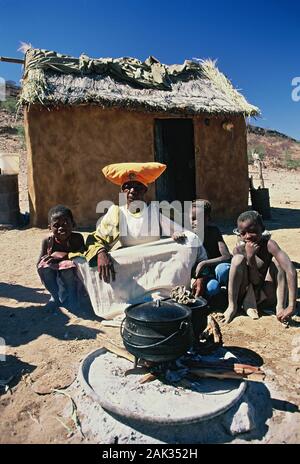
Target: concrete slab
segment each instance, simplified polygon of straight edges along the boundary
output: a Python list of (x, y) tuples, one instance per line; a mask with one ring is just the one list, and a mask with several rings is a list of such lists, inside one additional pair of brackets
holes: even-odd
[(146, 423), (169, 424), (189, 424), (209, 420), (226, 412), (238, 402), (246, 390), (246, 381), (235, 380), (201, 379), (189, 383), (187, 387), (179, 386), (175, 384), (170, 385), (157, 380), (144, 384), (139, 384), (142, 374), (125, 376), (125, 372), (132, 367), (132, 363), (109, 352), (105, 349), (101, 348), (89, 354), (82, 362), (79, 372), (79, 380), (86, 393), (97, 402), (106, 410), (121, 417)]

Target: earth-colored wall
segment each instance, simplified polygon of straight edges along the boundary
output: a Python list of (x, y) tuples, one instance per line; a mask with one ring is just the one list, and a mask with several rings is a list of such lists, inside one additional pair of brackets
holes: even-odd
[[(118, 187), (105, 180), (100, 170), (107, 164), (128, 161), (142, 162), (154, 160), (154, 118), (167, 116), (147, 114), (115, 109), (104, 109), (94, 106), (79, 106), (71, 108), (48, 109), (32, 106), (25, 114), (25, 128), (28, 153), (28, 180), (32, 225), (44, 227), (47, 223), (47, 212), (53, 206), (60, 203), (67, 205), (72, 209), (77, 225), (94, 227), (99, 216), (96, 212), (97, 203), (104, 200), (118, 201)], [(233, 217), (246, 208), (248, 197), (248, 172), (247, 167), (245, 122), (243, 117), (230, 118), (235, 124), (232, 132), (225, 131), (221, 126), (225, 118), (210, 118), (209, 126), (204, 123), (205, 116), (194, 118), (197, 197), (210, 199), (218, 216)], [(154, 198), (154, 186), (148, 191), (148, 199)]]
[(106, 164), (128, 161), (140, 162), (153, 160), (153, 136), (152, 119), (141, 114), (137, 117), (135, 113), (110, 110), (103, 110), (99, 107), (75, 107), (71, 109), (65, 108), (57, 110), (52, 110), (32, 108), (26, 115), (26, 134), (29, 158), (29, 192), (33, 225), (41, 226), (47, 224), (47, 213), (50, 207), (60, 203), (68, 205), (72, 210), (76, 221), (79, 226), (95, 226), (97, 216), (96, 209), (98, 202), (105, 200), (118, 201), (118, 186), (112, 184), (105, 179), (101, 171)]
[[(197, 198), (205, 198), (211, 201), (213, 209), (213, 213), (215, 217), (228, 218), (236, 219), (239, 214), (247, 209), (249, 188), (248, 173), (247, 146), (246, 126), (244, 116), (236, 116), (227, 118), (222, 117), (214, 118), (199, 117), (194, 121), (196, 174)], [(225, 130), (222, 126), (225, 120), (234, 124), (232, 131)]]

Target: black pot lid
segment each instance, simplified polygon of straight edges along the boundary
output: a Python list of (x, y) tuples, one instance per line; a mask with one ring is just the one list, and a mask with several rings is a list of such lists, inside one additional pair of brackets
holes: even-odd
[(134, 319), (138, 321), (149, 322), (169, 322), (179, 320), (186, 318), (191, 315), (191, 311), (188, 307), (184, 306), (172, 301), (164, 301), (156, 300), (156, 301), (139, 304), (128, 307), (125, 311), (126, 316), (130, 319)]

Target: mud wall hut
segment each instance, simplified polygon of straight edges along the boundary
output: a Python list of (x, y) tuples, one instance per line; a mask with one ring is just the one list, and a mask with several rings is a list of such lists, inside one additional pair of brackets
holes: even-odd
[(34, 226), (45, 226), (47, 222), (47, 212), (51, 206), (61, 203), (68, 205), (73, 211), (78, 225), (94, 227), (99, 215), (96, 211), (97, 203), (103, 200), (119, 201), (117, 188), (102, 177), (101, 169), (108, 163), (131, 161), (141, 162), (154, 160), (166, 163), (168, 167), (165, 173), (148, 192), (148, 199), (169, 200), (192, 200), (196, 198), (210, 199), (217, 217), (233, 218), (248, 206), (248, 176), (246, 131), (245, 116), (259, 114), (258, 108), (249, 104), (210, 60), (196, 62), (187, 60), (181, 65), (166, 66), (151, 56), (144, 62), (131, 58), (109, 59), (91, 59), (84, 55), (77, 58), (37, 49), (29, 49), (26, 54), (21, 102), (25, 107), (25, 129), (28, 157), (28, 178), (31, 220)]

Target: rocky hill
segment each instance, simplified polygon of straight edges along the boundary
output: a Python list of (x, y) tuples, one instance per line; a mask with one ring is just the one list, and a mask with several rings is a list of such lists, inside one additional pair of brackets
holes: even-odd
[(20, 153), (20, 165), (19, 186), (19, 201), (21, 212), (29, 211), (27, 187), (27, 161), (25, 145), (23, 121), (23, 116), (22, 112), (16, 112), (15, 98), (6, 100), (6, 102), (0, 102), (0, 152), (9, 153)]
[(249, 163), (252, 163), (252, 152), (259, 153), (266, 166), (283, 168), (286, 169), (300, 169), (300, 142), (288, 136), (277, 131), (264, 129), (256, 126), (248, 125), (247, 128), (248, 155)]

